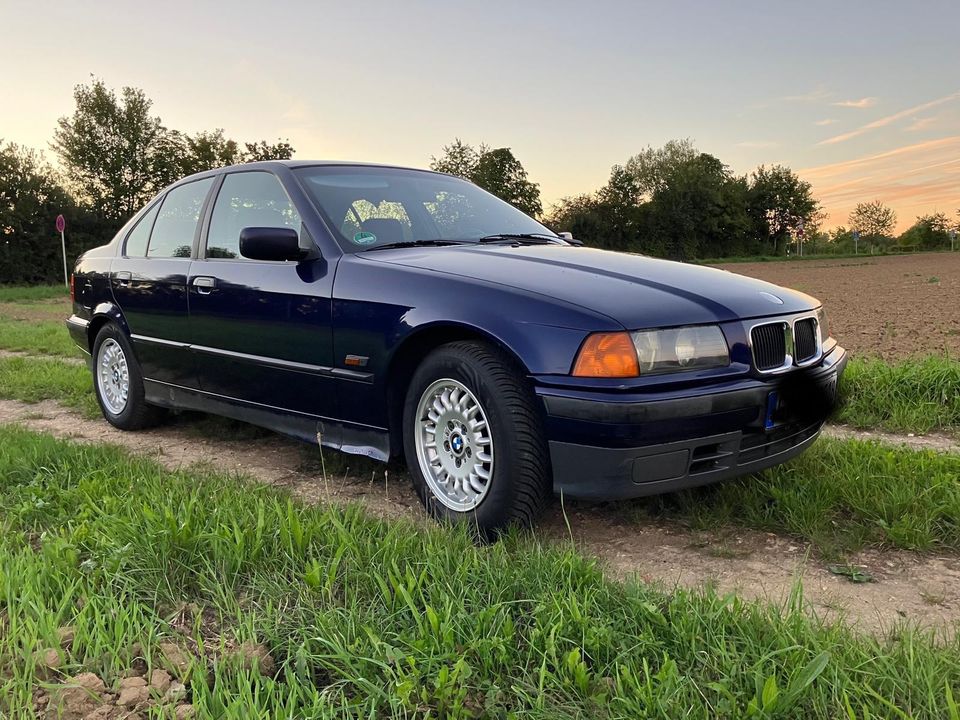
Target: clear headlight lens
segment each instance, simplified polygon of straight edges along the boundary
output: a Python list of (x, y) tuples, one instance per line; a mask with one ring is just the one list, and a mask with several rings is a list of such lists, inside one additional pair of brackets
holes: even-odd
[(826, 341), (827, 338), (831, 336), (825, 308), (822, 305), (817, 311), (817, 321), (820, 329), (821, 341)]
[(662, 330), (637, 331), (631, 334), (637, 353), (641, 375), (726, 366), (730, 364), (729, 350), (722, 332), (718, 326), (708, 325)]

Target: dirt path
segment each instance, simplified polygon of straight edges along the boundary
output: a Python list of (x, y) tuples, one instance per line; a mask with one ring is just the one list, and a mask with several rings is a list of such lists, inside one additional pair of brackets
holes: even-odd
[[(960, 557), (920, 556), (904, 552), (865, 552), (852, 561), (871, 573), (877, 582), (856, 585), (830, 572), (806, 544), (784, 536), (734, 528), (716, 532), (693, 532), (676, 524), (658, 523), (638, 524), (623, 504), (566, 503), (566, 514), (556, 501), (537, 531), (543, 538), (556, 542), (574, 542), (581, 551), (600, 560), (610, 573), (621, 578), (634, 575), (670, 588), (712, 586), (723, 592), (736, 592), (746, 598), (785, 603), (796, 580), (801, 577), (809, 611), (824, 618), (842, 615), (863, 631), (878, 632), (903, 619), (944, 631), (960, 621)], [(121, 433), (101, 420), (87, 420), (51, 401), (32, 405), (12, 401), (0, 401), (0, 423), (16, 423), (32, 429), (82, 441), (115, 443), (155, 458), (169, 468), (202, 464), (247, 475), (267, 483), (288, 488), (305, 501), (361, 501), (371, 512), (384, 517), (423, 518), (422, 510), (405, 477), (387, 472), (381, 465), (361, 478), (348, 466), (353, 460), (329, 451), (324, 455), (329, 467), (338, 467), (325, 478), (317, 469), (317, 452), (309, 447), (267, 432), (253, 443), (248, 439), (212, 439), (204, 434), (197, 415), (178, 416), (161, 428), (141, 433)], [(357, 459), (355, 467), (371, 467)]]
[(906, 435), (901, 435), (872, 430), (860, 430), (844, 425), (827, 425), (823, 431), (823, 435), (840, 439), (875, 440), (886, 444), (903, 446), (916, 450), (933, 450), (939, 452), (960, 453), (960, 442), (948, 436), (934, 433), (923, 435), (910, 434)]

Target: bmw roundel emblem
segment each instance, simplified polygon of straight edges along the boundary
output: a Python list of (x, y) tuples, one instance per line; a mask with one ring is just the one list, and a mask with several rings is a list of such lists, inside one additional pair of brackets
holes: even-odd
[(783, 305), (783, 300), (777, 296), (771, 293), (760, 290), (758, 294), (771, 302), (775, 304)]

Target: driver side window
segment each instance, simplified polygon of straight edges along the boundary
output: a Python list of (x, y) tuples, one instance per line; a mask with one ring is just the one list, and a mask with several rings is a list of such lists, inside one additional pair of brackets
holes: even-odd
[(242, 259), (239, 248), (239, 232), (246, 227), (258, 227), (291, 228), (300, 233), (301, 219), (296, 209), (286, 194), (278, 178), (271, 173), (262, 171), (235, 172), (227, 175), (219, 191), (213, 211), (207, 240), (206, 257), (210, 259)]

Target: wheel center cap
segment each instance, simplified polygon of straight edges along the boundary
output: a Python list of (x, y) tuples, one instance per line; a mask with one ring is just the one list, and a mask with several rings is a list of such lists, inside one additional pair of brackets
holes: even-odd
[(457, 434), (454, 434), (451, 439), (451, 447), (454, 453), (458, 454), (462, 452), (464, 447), (464, 441), (461, 435)]

